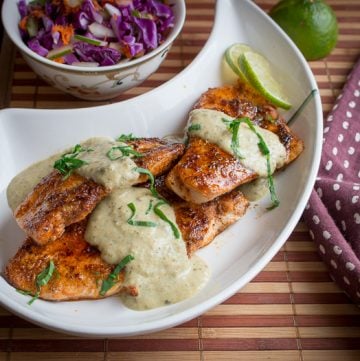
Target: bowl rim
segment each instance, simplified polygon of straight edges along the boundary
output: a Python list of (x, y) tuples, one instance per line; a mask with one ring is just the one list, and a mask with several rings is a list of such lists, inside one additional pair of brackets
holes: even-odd
[(13, 19), (5, 14), (11, 6), (17, 6), (18, 0), (4, 0), (1, 13), (2, 22), (6, 33), (15, 45), (20, 51), (34, 60), (43, 64), (44, 65), (63, 71), (87, 74), (94, 74), (105, 73), (111, 71), (118, 71), (141, 64), (153, 58), (170, 46), (180, 33), (184, 25), (186, 16), (186, 7), (185, 0), (171, 0), (179, 6), (178, 19), (170, 33), (164, 42), (155, 49), (141, 57), (109, 66), (95, 67), (86, 67), (61, 64), (48, 59), (37, 54), (28, 47), (21, 38), (19, 30), (14, 33), (10, 30), (14, 23)]

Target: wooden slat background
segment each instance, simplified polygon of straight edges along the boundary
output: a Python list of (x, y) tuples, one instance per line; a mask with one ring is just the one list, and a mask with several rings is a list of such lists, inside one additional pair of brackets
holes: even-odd
[[(309, 237), (305, 225), (300, 222), (286, 244), (262, 272), (250, 283), (227, 301), (200, 317), (178, 327), (146, 336), (123, 339), (100, 339), (90, 340), (63, 335), (37, 327), (0, 308), (0, 361), (71, 360), (139, 360), (143, 361), (166, 360), (203, 361), (228, 360), (339, 361), (351, 361), (360, 360), (360, 312), (332, 281), (318, 255), (314, 244)], [(325, 60), (310, 62), (311, 67), (319, 84), (325, 115), (330, 111), (335, 99), (340, 92), (348, 74), (360, 54), (360, 0), (327, 0), (337, 14), (340, 30), (339, 42), (335, 50)], [(86, 107), (95, 105), (63, 94), (46, 84), (31, 71), (19, 55), (15, 55), (9, 41), (5, 38), (3, 42), (0, 63), (1, 68), (0, 107), (51, 108)], [(118, 101), (138, 95), (167, 81), (189, 64), (205, 43), (212, 28), (214, 11), (214, 0), (187, 0), (187, 20), (183, 30), (160, 70), (139, 87), (131, 90), (119, 97)], [(267, 12), (276, 0), (256, 0), (258, 4)]]

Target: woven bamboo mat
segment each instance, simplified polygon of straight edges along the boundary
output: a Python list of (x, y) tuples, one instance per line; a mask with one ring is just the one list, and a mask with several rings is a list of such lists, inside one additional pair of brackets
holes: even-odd
[[(254, 280), (228, 300), (200, 317), (178, 327), (161, 332), (140, 337), (107, 340), (101, 339), (90, 340), (63, 335), (37, 327), (0, 308), (0, 361), (71, 360), (138, 360), (142, 361), (173, 360), (231, 360), (336, 361), (340, 360), (351, 361), (360, 360), (360, 312), (330, 279), (304, 224), (300, 222), (282, 249)], [(323, 60), (309, 63), (319, 84), (325, 115), (329, 112), (346, 79), (347, 75), (360, 54), (360, 0), (327, 0), (337, 13), (340, 27), (340, 35), (337, 47), (330, 56)], [(94, 104), (65, 95), (40, 80), (27, 66), (21, 57), (15, 53), (9, 41), (4, 39), (0, 61), (1, 76), (0, 89), (0, 107), (61, 108), (94, 106)], [(141, 94), (167, 81), (189, 64), (205, 43), (212, 28), (214, 9), (214, 0), (189, 0), (185, 27), (159, 71), (139, 87), (123, 94), (115, 102)], [(276, 0), (256, 0), (264, 10), (269, 10)]]

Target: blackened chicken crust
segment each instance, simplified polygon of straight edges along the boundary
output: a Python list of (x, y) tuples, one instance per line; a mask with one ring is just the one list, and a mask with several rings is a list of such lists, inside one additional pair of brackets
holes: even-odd
[(103, 261), (98, 250), (86, 242), (84, 236), (87, 219), (68, 227), (61, 237), (44, 245), (37, 244), (31, 238), (27, 238), (22, 246), (8, 263), (5, 269), (4, 275), (8, 282), (17, 289), (30, 292), (33, 296), (37, 291), (36, 277), (49, 266), (50, 259), (54, 262), (55, 270), (48, 283), (40, 288), (40, 298), (53, 301), (62, 301), (86, 299), (96, 299), (106, 297), (117, 293), (124, 292), (136, 297), (138, 291), (135, 286), (123, 286), (126, 268), (122, 270), (115, 280), (114, 286), (108, 290), (104, 296), (100, 295), (102, 281), (106, 279), (114, 269), (116, 265), (110, 265)]
[[(182, 198), (187, 201), (200, 204), (211, 200), (257, 178), (258, 174), (242, 165), (240, 161), (231, 155), (225, 152), (215, 144), (210, 143), (195, 136), (190, 136), (189, 143), (184, 155), (168, 175), (166, 181), (167, 186)], [(220, 111), (234, 118), (247, 117), (255, 124), (276, 134), (286, 150), (285, 166), (298, 157), (304, 149), (303, 141), (293, 133), (284, 120), (278, 113), (275, 107), (265, 100), (247, 85), (241, 83), (236, 86), (227, 86), (210, 89), (203, 94), (195, 105), (194, 109), (208, 109)]]
[(211, 201), (205, 203), (199, 204), (184, 201), (168, 188), (165, 183), (165, 176), (156, 179), (155, 185), (158, 192), (170, 203), (174, 210), (176, 218), (176, 221), (186, 245), (189, 257), (197, 250), (211, 243), (217, 235), (234, 223), (244, 215), (249, 205), (249, 201), (245, 197), (239, 190), (234, 190)]

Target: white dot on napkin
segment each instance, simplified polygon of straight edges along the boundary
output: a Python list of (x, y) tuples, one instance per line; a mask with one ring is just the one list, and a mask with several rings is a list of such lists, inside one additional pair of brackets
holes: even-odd
[(342, 254), (342, 250), (339, 246), (335, 245), (333, 248), (334, 253), (338, 255)]
[(344, 220), (343, 221), (342, 219), (341, 224), (343, 231), (346, 231), (346, 224)]
[(315, 214), (312, 218), (314, 223), (317, 224), (321, 223), (320, 222), (320, 220), (318, 216), (316, 215)]
[(360, 214), (359, 213), (355, 213), (354, 215), (354, 219), (356, 224), (360, 224)]
[(335, 205), (336, 208), (339, 212), (341, 209), (341, 201), (340, 200), (336, 200)]
[(326, 164), (325, 168), (328, 172), (332, 167), (333, 163), (330, 159)]

